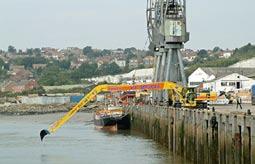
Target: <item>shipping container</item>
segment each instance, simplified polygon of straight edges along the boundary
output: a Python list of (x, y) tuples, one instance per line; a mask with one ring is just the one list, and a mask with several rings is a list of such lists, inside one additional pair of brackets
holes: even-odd
[(83, 95), (72, 95), (74, 96), (70, 96), (70, 102), (73, 103), (77, 103), (85, 96)]

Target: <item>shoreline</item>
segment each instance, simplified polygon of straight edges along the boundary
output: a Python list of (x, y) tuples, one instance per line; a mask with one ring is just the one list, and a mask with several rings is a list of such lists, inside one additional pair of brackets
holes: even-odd
[[(65, 113), (69, 111), (75, 104), (64, 104), (58, 105), (60, 104), (42, 105), (34, 105), (18, 104), (14, 104), (16, 105), (4, 106), (0, 106), (0, 115), (40, 115), (46, 114), (61, 113)], [(96, 106), (87, 106), (89, 107), (84, 107), (79, 110), (79, 112), (81, 112), (92, 113), (96, 108)]]

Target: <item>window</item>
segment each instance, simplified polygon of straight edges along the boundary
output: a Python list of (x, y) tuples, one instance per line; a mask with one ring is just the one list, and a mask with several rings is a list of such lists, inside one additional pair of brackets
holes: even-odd
[(229, 86), (236, 86), (236, 83), (234, 82), (229, 82)]
[(221, 86), (227, 86), (227, 82), (221, 82)]
[(190, 82), (190, 86), (194, 86), (199, 85), (202, 83), (200, 82)]

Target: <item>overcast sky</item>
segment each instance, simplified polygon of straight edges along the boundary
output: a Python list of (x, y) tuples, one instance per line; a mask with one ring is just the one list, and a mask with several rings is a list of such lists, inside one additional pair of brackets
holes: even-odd
[[(26, 48), (49, 47), (63, 48), (73, 46), (83, 47), (89, 45), (98, 48), (118, 48), (135, 47), (144, 49), (147, 48), (146, 42), (147, 38), (145, 13), (146, 9), (146, 0), (0, 0), (0, 48), (6, 50), (9, 45), (13, 45), (18, 48), (24, 49)], [(255, 12), (254, 8), (255, 4), (255, 0), (187, 0), (188, 30), (191, 34), (190, 40), (186, 45), (187, 48), (199, 49), (203, 48), (210, 49), (217, 45), (223, 48), (232, 48), (239, 47), (250, 42), (255, 43)]]

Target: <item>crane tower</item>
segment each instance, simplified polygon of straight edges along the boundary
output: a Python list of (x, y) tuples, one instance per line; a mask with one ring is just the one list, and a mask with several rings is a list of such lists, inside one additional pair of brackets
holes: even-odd
[[(184, 43), (186, 43), (189, 39), (189, 34), (186, 30), (186, 0), (147, 0), (147, 27), (150, 43), (149, 49), (154, 51), (155, 59), (154, 82), (167, 81), (171, 81), (175, 82), (180, 83), (184, 86), (187, 84), (184, 69), (181, 51), (180, 50), (184, 47)], [(167, 95), (163, 92), (154, 93), (154, 98), (161, 100), (168, 99)]]

